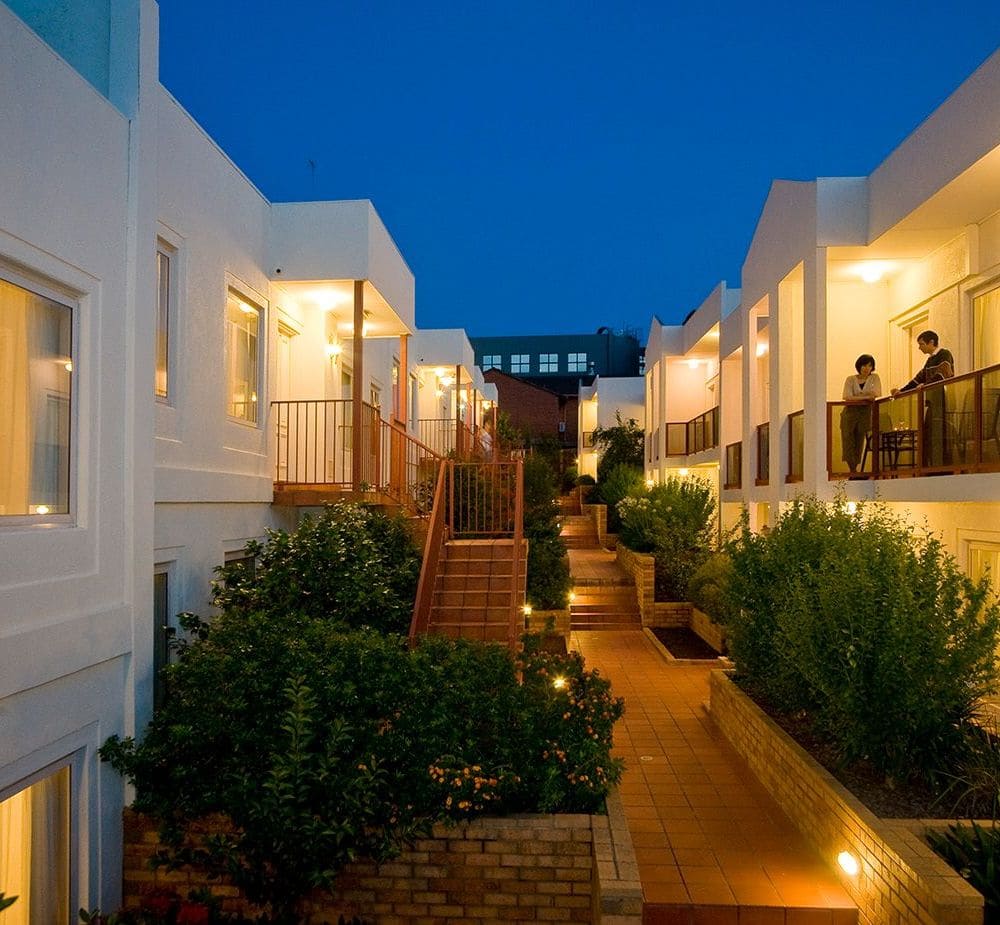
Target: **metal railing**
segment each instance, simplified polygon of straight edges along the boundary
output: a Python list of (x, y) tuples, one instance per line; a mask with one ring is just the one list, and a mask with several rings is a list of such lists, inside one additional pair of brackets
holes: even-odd
[(349, 400), (272, 401), (271, 412), (276, 438), (276, 448), (274, 482), (280, 486), (329, 486), (354, 487), (355, 452), (360, 458), (361, 481), (373, 485), (377, 483), (380, 469), (379, 411), (373, 406), (363, 402), (361, 435), (353, 434), (353, 402)]
[(667, 441), (666, 456), (688, 455), (715, 448), (719, 445), (719, 409), (717, 405), (686, 422), (666, 422)]
[(857, 475), (881, 479), (927, 475), (1000, 471), (1000, 364), (870, 403), (867, 418), (862, 411), (860, 423), (854, 404), (846, 402), (827, 402), (827, 467), (829, 479), (840, 478), (850, 474), (847, 457), (860, 456)]
[(788, 471), (786, 477), (786, 483), (803, 482), (804, 474), (804, 409), (788, 415)]
[(728, 444), (725, 449), (725, 474), (724, 489), (738, 489), (742, 487), (742, 441)]
[(459, 458), (488, 455), (492, 454), (492, 439), (482, 426), (472, 427), (454, 418), (439, 418), (435, 419), (419, 419), (416, 424), (420, 442), (430, 448), (441, 457), (453, 455)]
[(769, 485), (769, 421), (756, 426), (756, 470), (755, 485)]
[(381, 420), (380, 425), (380, 458), (382, 465), (376, 489), (389, 496), (420, 516), (429, 516), (432, 508), (437, 472), (442, 458), (429, 447), (415, 439), (397, 424)]

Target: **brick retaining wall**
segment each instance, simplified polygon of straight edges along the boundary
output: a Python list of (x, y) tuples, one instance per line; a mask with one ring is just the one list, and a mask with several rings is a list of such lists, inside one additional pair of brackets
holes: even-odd
[[(861, 925), (981, 925), (983, 918), (983, 897), (929, 848), (922, 836), (921, 826), (913, 820), (887, 820), (877, 817), (772, 721), (723, 671), (713, 671), (710, 680), (712, 718), (803, 835), (838, 875), (842, 885), (858, 906)], [(849, 851), (860, 863), (861, 871), (853, 877), (841, 872), (835, 861), (841, 851)]]
[(709, 645), (722, 655), (726, 652), (726, 641), (725, 628), (721, 625), (712, 621), (711, 617), (692, 605), (691, 609), (690, 628)]
[(581, 503), (581, 513), (586, 516), (590, 517), (594, 523), (599, 545), (603, 547), (605, 545), (607, 534), (607, 506), (604, 504), (595, 504)]
[(654, 597), (655, 587), (655, 561), (652, 555), (635, 552), (624, 545), (618, 545), (616, 549), (616, 562), (634, 579), (643, 626), (660, 625), (655, 623), (656, 613)]
[[(600, 820), (599, 832), (608, 830), (605, 818), (578, 814), (477, 819), (451, 827), (436, 825), (430, 838), (419, 839), (397, 859), (381, 864), (357, 861), (344, 869), (332, 894), (316, 895), (311, 910), (316, 918), (335, 922), (340, 914), (385, 925), (408, 922), (459, 923), (473, 921), (536, 921), (590, 923), (600, 921), (595, 840), (592, 819)], [(174, 888), (183, 896), (190, 889), (208, 885), (230, 912), (252, 912), (232, 885), (211, 881), (189, 868), (173, 872), (149, 869), (149, 860), (159, 848), (157, 829), (150, 818), (125, 810), (124, 907), (137, 908), (141, 893), (160, 885)]]

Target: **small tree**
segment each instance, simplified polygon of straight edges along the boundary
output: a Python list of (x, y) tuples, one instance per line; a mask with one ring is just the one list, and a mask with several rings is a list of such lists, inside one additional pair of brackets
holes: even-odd
[(544, 457), (532, 456), (524, 461), (524, 529), (528, 544), (527, 581), (527, 599), (537, 609), (560, 609), (566, 606), (567, 596), (572, 584), (565, 544), (560, 535), (554, 471)]
[(597, 469), (597, 480), (600, 484), (618, 465), (627, 465), (642, 470), (644, 463), (644, 448), (645, 442), (644, 433), (634, 418), (623, 421), (620, 411), (616, 411), (614, 426), (596, 428), (593, 432), (593, 439), (595, 446), (599, 447), (601, 453)]

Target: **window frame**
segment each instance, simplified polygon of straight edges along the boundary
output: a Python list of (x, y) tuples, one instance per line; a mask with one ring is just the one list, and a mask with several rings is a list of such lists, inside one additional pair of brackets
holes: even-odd
[(567, 354), (567, 372), (581, 372), (586, 373), (588, 370), (588, 354), (585, 352), (571, 352)]
[(559, 373), (559, 353), (540, 353), (538, 358), (539, 368), (539, 373)]
[(480, 367), (483, 372), (485, 372), (491, 369), (497, 369), (502, 371), (502, 355), (496, 354), (483, 354)]
[(531, 372), (530, 354), (510, 354), (510, 371), (512, 374), (519, 373), (523, 374)]
[[(229, 280), (226, 287), (225, 309), (223, 313), (224, 333), (224, 364), (226, 417), (231, 422), (257, 430), (262, 428), (265, 415), (262, 409), (261, 395), (264, 391), (264, 371), (266, 367), (265, 345), (267, 328), (266, 323), (266, 308), (262, 300), (255, 296), (248, 295), (249, 288), (241, 286), (235, 281)], [(253, 421), (246, 417), (233, 414), (230, 409), (232, 405), (233, 384), (230, 378), (230, 322), (228, 317), (229, 301), (231, 297), (255, 310), (257, 314), (257, 324), (254, 378), (250, 404), (257, 405)]]
[[(154, 356), (154, 398), (160, 405), (175, 406), (176, 378), (178, 282), (179, 278), (179, 248), (158, 233), (156, 240), (155, 254), (156, 262), (156, 304)], [(165, 346), (165, 391), (161, 394), (158, 390), (157, 378), (159, 374), (159, 354), (160, 324), (164, 309), (160, 302), (161, 290), (159, 270), (161, 257), (167, 261), (167, 290), (165, 312), (166, 329), (164, 334)]]
[(81, 320), (85, 298), (84, 294), (43, 273), (0, 259), (0, 280), (61, 306), (70, 312), (69, 331), (69, 355), (70, 371), (67, 445), (65, 455), (67, 471), (67, 508), (65, 512), (47, 513), (0, 514), (0, 527), (41, 526), (72, 526), (77, 523), (80, 485), (77, 449), (80, 442), (80, 370)]

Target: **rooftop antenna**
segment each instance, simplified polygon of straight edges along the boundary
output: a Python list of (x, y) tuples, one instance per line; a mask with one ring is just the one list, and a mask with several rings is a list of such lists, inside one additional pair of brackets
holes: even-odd
[(312, 197), (315, 198), (316, 194), (316, 161), (310, 158), (307, 159), (307, 164), (310, 171), (311, 179), (311, 189)]

